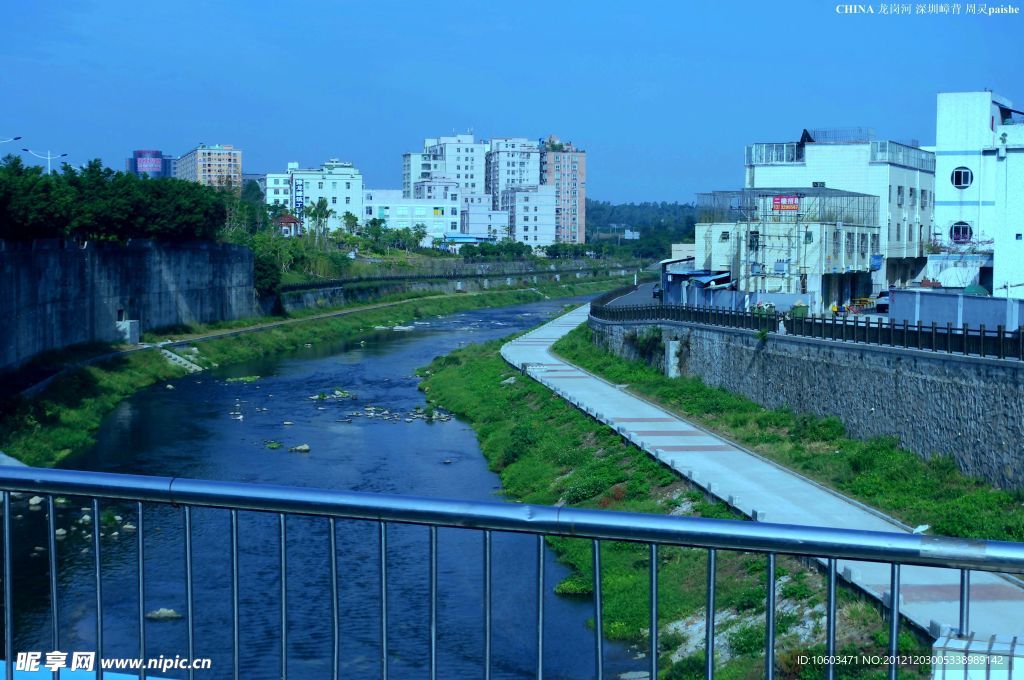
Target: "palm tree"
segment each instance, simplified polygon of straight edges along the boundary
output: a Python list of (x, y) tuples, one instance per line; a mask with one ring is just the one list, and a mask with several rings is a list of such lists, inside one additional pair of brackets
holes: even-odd
[(313, 222), (315, 238), (318, 245), (321, 243), (321, 238), (326, 244), (326, 238), (327, 224), (330, 218), (337, 213), (329, 207), (326, 198), (320, 197), (315, 203), (304, 208), (304, 216)]

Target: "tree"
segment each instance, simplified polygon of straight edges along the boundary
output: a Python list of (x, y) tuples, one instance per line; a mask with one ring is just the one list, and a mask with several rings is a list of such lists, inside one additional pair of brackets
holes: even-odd
[(304, 217), (313, 221), (313, 229), (316, 243), (321, 246), (326, 245), (326, 238), (327, 224), (330, 218), (336, 214), (334, 210), (330, 208), (326, 198), (320, 197), (315, 203), (304, 208)]
[(357, 216), (347, 210), (342, 216), (343, 221), (346, 229), (348, 233), (352, 234), (355, 232), (358, 221)]
[(427, 237), (428, 233), (426, 226), (421, 223), (417, 223), (412, 230), (412, 235), (415, 242), (415, 247), (420, 247), (425, 238)]

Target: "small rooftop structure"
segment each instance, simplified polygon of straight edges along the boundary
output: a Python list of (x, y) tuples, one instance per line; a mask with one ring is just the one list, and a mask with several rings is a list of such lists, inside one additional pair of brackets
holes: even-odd
[(861, 226), (878, 226), (878, 196), (823, 187), (785, 187), (781, 188), (762, 188), (698, 193), (698, 221), (702, 223), (739, 222), (793, 222), (816, 223), (842, 223)]

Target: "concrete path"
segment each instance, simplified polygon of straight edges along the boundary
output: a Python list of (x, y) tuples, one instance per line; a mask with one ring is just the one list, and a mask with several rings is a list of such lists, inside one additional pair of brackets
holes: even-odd
[[(652, 455), (753, 519), (778, 523), (890, 532), (909, 532), (908, 528), (891, 518), (765, 460), (559, 358), (549, 351), (553, 343), (588, 319), (589, 304), (544, 325), (501, 347), (503, 358), (582, 409), (613, 428)], [(906, 566), (901, 569), (901, 611), (907, 618), (937, 636), (958, 625), (960, 570)], [(1024, 636), (1024, 589), (1019, 582), (991, 573), (973, 572), (971, 583), (970, 629), (977, 635)], [(843, 560), (838, 567), (842, 576), (883, 601), (889, 599), (890, 565)]]

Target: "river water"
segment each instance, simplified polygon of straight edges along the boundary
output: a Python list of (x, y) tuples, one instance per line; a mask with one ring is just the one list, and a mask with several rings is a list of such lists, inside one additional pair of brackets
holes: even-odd
[[(500, 478), (488, 469), (471, 427), (457, 419), (429, 422), (411, 416), (426, 404), (413, 371), (463, 344), (490, 340), (537, 325), (562, 309), (565, 300), (466, 313), (419, 322), (409, 331), (381, 330), (360, 343), (330, 343), (191, 376), (144, 390), (121, 403), (104, 421), (92, 451), (69, 466), (81, 469), (465, 499), (500, 499)], [(331, 622), (328, 527), (325, 519), (294, 517), (287, 519), (287, 627), (289, 676), (302, 679), (330, 678)], [(438, 531), (438, 665), (440, 678), (482, 678), (483, 628), (483, 548), (481, 532), (443, 528)], [(276, 516), (240, 512), (240, 653), (244, 679), (279, 678), (281, 656), (279, 534)], [(380, 677), (379, 526), (372, 522), (338, 521), (341, 678)], [(387, 533), (387, 571), (389, 667), (392, 678), (425, 678), (429, 656), (428, 529), (392, 524)], [(493, 544), (493, 678), (523, 678), (536, 672), (536, 538), (496, 532)], [(232, 645), (229, 518), (225, 510), (193, 510), (195, 656), (212, 658), (212, 670), (195, 673), (200, 678), (230, 678)], [(101, 510), (107, 522), (102, 539), (105, 656), (138, 657), (136, 536), (129, 524), (137, 524), (134, 505), (110, 503)], [(59, 525), (71, 532), (59, 545), (60, 646), (65, 651), (95, 649), (93, 554), (81, 516), (92, 513), (83, 499), (70, 499), (59, 511)], [(544, 654), (545, 678), (588, 678), (594, 675), (593, 601), (556, 596), (551, 590), (568, 572), (547, 550)], [(16, 566), (16, 650), (51, 650), (45, 553), (30, 546), (45, 546), (44, 512), (32, 512), (24, 498), (17, 501), (19, 556)], [(166, 608), (187, 612), (182, 509), (148, 505), (145, 511), (145, 611)], [(186, 621), (147, 621), (147, 657), (187, 654)], [(626, 646), (605, 643), (608, 677), (643, 667)], [(311, 399), (337, 390), (349, 391), (355, 398)], [(368, 407), (388, 410), (394, 417), (367, 417)], [(311, 446), (308, 455), (287, 450), (299, 443)], [(228, 381), (243, 376), (261, 376), (253, 382)], [(268, 449), (267, 441), (281, 442), (281, 449)]]

